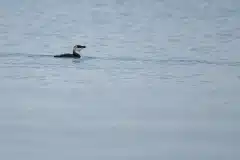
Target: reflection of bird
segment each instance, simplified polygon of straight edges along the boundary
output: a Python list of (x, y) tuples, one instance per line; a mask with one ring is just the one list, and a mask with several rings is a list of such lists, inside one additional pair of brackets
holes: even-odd
[(73, 53), (72, 54), (68, 53), (60, 54), (61, 55), (56, 55), (53, 57), (60, 58), (81, 58), (80, 51), (85, 48), (87, 47), (85, 46), (79, 45), (75, 45), (73, 48)]

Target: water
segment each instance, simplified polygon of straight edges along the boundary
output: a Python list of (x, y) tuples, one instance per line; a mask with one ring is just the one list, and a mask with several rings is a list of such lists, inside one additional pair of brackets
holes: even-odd
[[(223, 160), (236, 160), (240, 158), (239, 117), (240, 73), (239, 75), (240, 59), (239, 53), (240, 47), (240, 4), (238, 0), (222, 1), (213, 0), (149, 1), (138, 0), (124, 1), (97, 0), (85, 1), (64, 0), (39, 1), (21, 0), (23, 1), (10, 0), (0, 2), (0, 107), (0, 158), (6, 160), (63, 160), (67, 159), (76, 160), (82, 159), (89, 160), (143, 159), (194, 160), (210, 160), (214, 159)], [(83, 58), (79, 60), (67, 59), (55, 59), (51, 55), (70, 52), (74, 44), (79, 44), (88, 46), (82, 52)]]

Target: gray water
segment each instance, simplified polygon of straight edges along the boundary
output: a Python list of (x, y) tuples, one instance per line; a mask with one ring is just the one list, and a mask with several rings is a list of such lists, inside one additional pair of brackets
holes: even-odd
[[(1, 0), (0, 5), (0, 153), (0, 159), (7, 160), (110, 160), (240, 160), (240, 129), (239, 125), (240, 119), (240, 71), (240, 0), (225, 1), (221, 0), (152, 0), (148, 1), (140, 0), (115, 0), (81, 0), (49, 0), (36, 1), (26, 0)], [(87, 45), (86, 49), (82, 50), (82, 59), (55, 59), (53, 55), (71, 51), (74, 44)]]

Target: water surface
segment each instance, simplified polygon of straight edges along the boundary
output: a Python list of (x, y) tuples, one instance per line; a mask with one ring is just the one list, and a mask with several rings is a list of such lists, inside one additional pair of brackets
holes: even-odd
[[(108, 0), (98, 1), (54, 0), (48, 1), (11, 0), (0, 2), (0, 107), (0, 158), (7, 160), (43, 160), (63, 160), (67, 159), (76, 160), (82, 159), (89, 160), (143, 159), (194, 160), (210, 160), (214, 159), (223, 160), (239, 160), (240, 139), (239, 114), (240, 76), (239, 72), (240, 62), (239, 49), (240, 27), (240, 4), (238, 0), (222, 1), (213, 0), (149, 1), (112, 1)], [(53, 55), (71, 51), (74, 44), (80, 44), (88, 46), (82, 51), (83, 59), (55, 59)]]

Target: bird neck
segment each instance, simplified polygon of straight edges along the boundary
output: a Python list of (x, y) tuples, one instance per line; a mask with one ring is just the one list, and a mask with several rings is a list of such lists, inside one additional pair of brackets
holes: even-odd
[(74, 50), (73, 51), (73, 55), (78, 56), (80, 55)]

